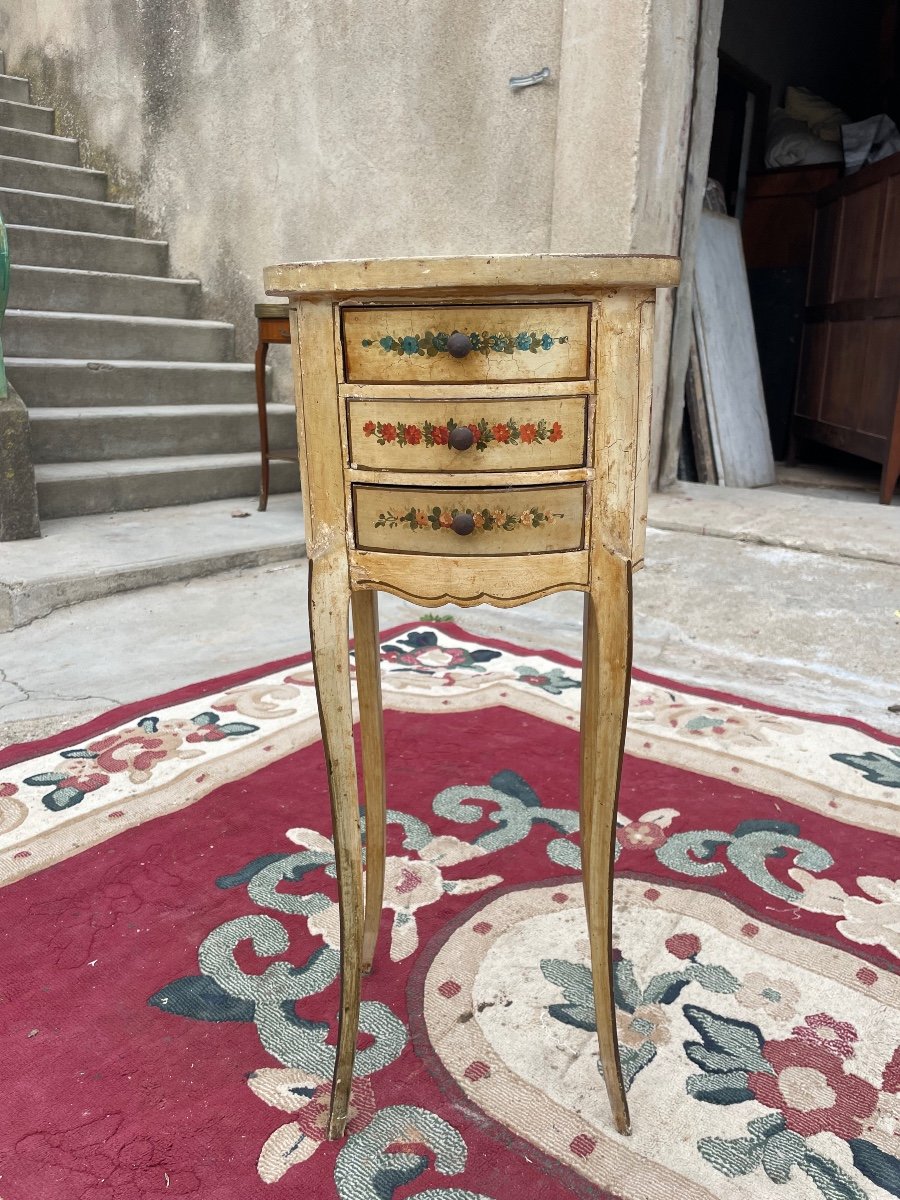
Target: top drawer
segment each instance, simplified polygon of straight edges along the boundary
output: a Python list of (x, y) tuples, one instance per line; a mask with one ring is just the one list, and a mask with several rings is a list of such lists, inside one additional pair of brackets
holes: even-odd
[[(589, 304), (538, 305), (348, 308), (341, 311), (345, 380), (359, 383), (406, 382), (441, 383), (488, 381), (522, 383), (531, 380), (582, 380), (590, 377)], [(467, 335), (468, 350), (464, 338), (450, 339), (453, 334)]]

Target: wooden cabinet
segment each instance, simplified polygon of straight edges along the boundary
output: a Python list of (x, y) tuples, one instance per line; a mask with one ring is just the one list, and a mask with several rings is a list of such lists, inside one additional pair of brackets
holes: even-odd
[(882, 465), (880, 502), (890, 504), (900, 472), (900, 155), (895, 155), (825, 189), (818, 198), (805, 319), (801, 365), (793, 427), (794, 435), (844, 450)]
[(742, 233), (759, 359), (774, 458), (783, 459), (787, 452), (798, 376), (806, 291), (815, 222), (817, 193), (840, 178), (840, 168), (834, 164), (780, 168), (748, 175)]
[(826, 164), (785, 168), (748, 175), (742, 226), (742, 236), (747, 270), (802, 268), (807, 271), (811, 253), (816, 213), (816, 197), (822, 189), (836, 182), (841, 174), (838, 165)]
[[(598, 1036), (605, 1083), (617, 1129), (628, 1132), (629, 1118), (618, 1055), (611, 983), (611, 868), (630, 670), (632, 570), (642, 563), (646, 512), (655, 289), (677, 283), (679, 263), (668, 257), (547, 256), (297, 264), (267, 269), (267, 291), (290, 299), (302, 485), (310, 572), (310, 626), (319, 710), (329, 776), (341, 917), (341, 1003), (329, 1137), (343, 1135), (359, 1024), (360, 978), (372, 965), (381, 913), (384, 864), (385, 761), (382, 734), (376, 592), (383, 589), (427, 607), (442, 604), (512, 606), (565, 588), (585, 592), (581, 759), (581, 837)], [(347, 638), (348, 608), (353, 616), (366, 815), (367, 869), (363, 884)]]

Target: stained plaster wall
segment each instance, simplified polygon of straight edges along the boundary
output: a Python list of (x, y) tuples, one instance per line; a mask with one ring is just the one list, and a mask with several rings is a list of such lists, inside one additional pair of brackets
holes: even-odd
[[(57, 132), (81, 138), (85, 162), (110, 172), (112, 197), (137, 204), (140, 232), (170, 241), (172, 273), (203, 280), (206, 316), (230, 319), (237, 324), (239, 357), (249, 358), (253, 343), (252, 303), (261, 298), (261, 269), (270, 262), (307, 258), (537, 251), (676, 252), (697, 0), (518, 0), (499, 6), (491, 0), (302, 0), (275, 6), (267, 0), (0, 0), (0, 44), (7, 53), (7, 70), (32, 79), (34, 101), (57, 108)], [(546, 65), (553, 71), (550, 84), (513, 94), (506, 78)]]

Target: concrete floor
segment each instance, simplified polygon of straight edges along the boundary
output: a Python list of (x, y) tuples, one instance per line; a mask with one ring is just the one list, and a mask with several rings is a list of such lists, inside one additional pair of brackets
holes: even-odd
[[(819, 510), (807, 495), (774, 499), (775, 493), (738, 493), (692, 486), (653, 501), (649, 531), (646, 568), (635, 577), (635, 665), (685, 682), (704, 684), (781, 706), (853, 716), (900, 734), (900, 714), (888, 711), (900, 702), (900, 511), (827, 499)], [(110, 707), (307, 649), (306, 565), (303, 561), (270, 565), (134, 591), (65, 608), (0, 636), (0, 744), (25, 740), (76, 724)], [(503, 636), (521, 644), (580, 653), (581, 596), (563, 593), (516, 610), (442, 608), (468, 630)], [(382, 628), (419, 617), (421, 610), (389, 596), (381, 597)], [(854, 532), (842, 554), (839, 534), (844, 523)], [(871, 524), (859, 527), (856, 517), (870, 513)], [(785, 525), (780, 545), (776, 518)]]

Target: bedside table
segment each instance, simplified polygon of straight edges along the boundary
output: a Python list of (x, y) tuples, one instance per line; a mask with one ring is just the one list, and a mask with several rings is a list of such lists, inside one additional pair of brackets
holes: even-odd
[[(645, 530), (655, 289), (676, 285), (680, 266), (675, 258), (541, 255), (326, 262), (273, 266), (265, 271), (266, 294), (289, 297), (307, 550), (312, 656), (330, 790), (338, 879), (341, 939), (341, 1005), (328, 1137), (344, 1134), (358, 1028), (361, 975), (371, 968), (382, 908), (385, 843), (385, 779), (376, 591), (382, 589), (429, 608), (446, 603), (510, 607), (568, 588), (585, 592), (581, 730), (581, 842), (600, 1058), (616, 1128), (628, 1133), (629, 1116), (619, 1060), (611, 972), (612, 848), (630, 677), (632, 570), (642, 562)], [(348, 608), (353, 616), (366, 813), (367, 863), (364, 894), (348, 654)]]

